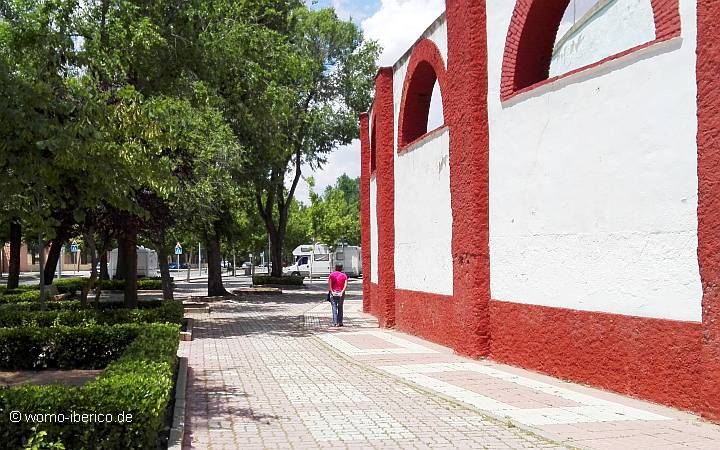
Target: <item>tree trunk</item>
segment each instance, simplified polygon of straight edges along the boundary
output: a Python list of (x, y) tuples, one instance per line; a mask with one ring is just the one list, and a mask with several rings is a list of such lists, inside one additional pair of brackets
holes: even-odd
[(19, 286), (20, 266), (20, 254), (22, 239), (22, 234), (21, 225), (13, 220), (10, 225), (10, 251), (9, 272), (7, 284), (7, 289), (14, 289)]
[(159, 266), (162, 280), (163, 300), (173, 300), (173, 280), (170, 275), (167, 250), (165, 245), (160, 244), (156, 248), (158, 254)]
[(125, 256), (125, 278), (124, 303), (127, 308), (136, 308), (138, 304), (137, 285), (137, 250), (136, 246), (137, 232), (133, 230), (123, 232), (119, 240), (120, 242), (119, 248)]
[(126, 275), (128, 272), (129, 256), (127, 253), (128, 248), (119, 242), (122, 238), (118, 238), (118, 244), (117, 258), (115, 266), (115, 273), (112, 279), (122, 280), (126, 279)]
[(208, 276), (208, 296), (224, 296), (229, 294), (224, 287), (222, 279), (221, 254), (219, 237), (216, 231), (207, 244)]
[(110, 279), (108, 267), (107, 249), (101, 249), (101, 253), (99, 258), (100, 260), (100, 269), (99, 278), (102, 280), (108, 280)]
[(271, 255), (272, 269), (271, 276), (276, 277), (282, 277), (282, 257), (283, 239), (280, 232), (276, 232), (274, 237), (271, 233), (270, 238), (270, 249)]
[(83, 287), (81, 297), (81, 303), (86, 306), (88, 302), (88, 293), (94, 290), (98, 274), (97, 267), (97, 261), (98, 261), (94, 236), (94, 232), (91, 230), (84, 234), (84, 240), (91, 255), (91, 271), (90, 278), (87, 285)]
[(40, 295), (39, 300), (41, 304), (41, 309), (45, 311), (46, 305), (46, 301), (45, 297), (46, 293), (46, 281), (44, 277), (44, 266), (45, 262), (44, 257), (44, 251), (45, 243), (41, 235), (38, 238), (38, 245), (40, 250), (39, 255), (39, 268), (40, 284), (39, 282), (40, 290)]
[[(47, 260), (44, 269), (44, 279), (45, 285), (51, 285), (54, 278), (63, 245), (65, 238), (63, 235), (58, 234), (58, 236), (51, 241), (51, 245)], [(43, 252), (44, 248), (39, 250)]]

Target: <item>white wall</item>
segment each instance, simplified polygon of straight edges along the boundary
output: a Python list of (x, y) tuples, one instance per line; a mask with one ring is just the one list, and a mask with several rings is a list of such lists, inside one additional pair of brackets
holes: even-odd
[(449, 130), (444, 128), (407, 152), (400, 154), (395, 162), (395, 279), (397, 288), (422, 292), (451, 295), (453, 291), (453, 271), (451, 247), (452, 241), (452, 213), (450, 199)]
[(564, 41), (556, 46), (550, 68), (550, 76), (553, 77), (596, 62), (621, 52), (646, 43), (655, 39), (655, 24), (651, 0), (601, 0), (599, 9), (593, 8), (589, 14), (583, 17), (586, 21), (578, 23)]
[(378, 284), (378, 233), (377, 210), (377, 181), (375, 175), (372, 175), (370, 181), (370, 224), (371, 246), (371, 282)]
[[(397, 288), (415, 291), (449, 295), (453, 294), (452, 239), (452, 213), (450, 199), (449, 132), (446, 128), (439, 131), (401, 155), (397, 155), (397, 130), (404, 83), (411, 52), (409, 51), (394, 65), (395, 159), (394, 163), (395, 189), (395, 279)], [(436, 44), (444, 60), (447, 61), (447, 28), (444, 14), (431, 25), (421, 37), (430, 39)], [(430, 114), (430, 124), (441, 122), (442, 112), (441, 93), (439, 89), (434, 93)]]
[(694, 0), (681, 0), (682, 41), (656, 45), (643, 52), (561, 80), (502, 104), (499, 91), (505, 38), (515, 2), (488, 0), (490, 151), (490, 234), (491, 294), (497, 300), (676, 320), (701, 321), (701, 288), (697, 258), (697, 178), (695, 53), (696, 15)]

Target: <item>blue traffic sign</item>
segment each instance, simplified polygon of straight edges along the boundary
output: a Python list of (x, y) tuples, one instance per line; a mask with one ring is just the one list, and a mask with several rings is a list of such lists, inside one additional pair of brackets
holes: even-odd
[(182, 246), (178, 243), (175, 247), (175, 254), (177, 255), (181, 255), (183, 252)]
[(73, 243), (72, 245), (71, 243), (70, 249), (71, 253), (77, 253), (79, 250), (79, 245), (75, 243)]

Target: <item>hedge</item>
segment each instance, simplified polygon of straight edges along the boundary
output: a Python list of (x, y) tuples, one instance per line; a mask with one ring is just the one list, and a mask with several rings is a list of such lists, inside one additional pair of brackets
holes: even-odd
[(7, 289), (7, 286), (0, 285), (0, 295), (9, 294), (20, 293), (24, 291), (37, 289), (38, 287), (37, 285), (33, 286), (34, 285), (20, 285), (16, 288), (11, 289)]
[(110, 326), (93, 325), (69, 327), (68, 326), (40, 327), (0, 328), (0, 369), (11, 370), (62, 369), (97, 369), (105, 367), (108, 363), (118, 358), (127, 345), (136, 337), (139, 330), (137, 324), (118, 324)]
[(292, 285), (299, 286), (303, 285), (304, 277), (300, 276), (285, 276), (281, 277), (263, 276), (254, 276), (252, 280), (253, 280), (253, 285)]
[(14, 303), (23, 302), (37, 302), (40, 297), (40, 290), (25, 290), (18, 293), (14, 290), (8, 290), (0, 295), (0, 304)]
[(58, 423), (45, 422), (38, 424), (37, 428), (47, 432), (47, 440), (63, 443), (67, 449), (148, 449), (160, 447), (167, 406), (171, 398), (178, 343), (179, 326), (166, 324), (124, 325), (138, 330), (137, 337), (127, 346), (119, 359), (109, 364), (98, 378), (82, 387), (55, 385), (40, 386), (26, 385), (9, 388), (0, 388), (0, 433), (5, 448), (20, 448), (34, 432), (32, 428), (36, 424), (23, 421), (13, 424), (9, 419), (9, 411), (18, 411), (22, 413), (59, 414), (111, 414), (115, 419), (121, 414), (132, 416), (132, 422), (119, 423), (116, 419), (111, 422), (75, 423), (68, 422)]
[[(53, 285), (57, 287), (59, 293), (69, 293), (74, 294), (82, 290), (89, 282), (89, 278), (80, 277), (69, 278), (54, 280)], [(162, 279), (157, 277), (138, 278), (138, 290), (158, 290), (162, 289)], [(124, 290), (126, 282), (125, 280), (95, 280), (102, 290)]]
[[(24, 302), (0, 304), (0, 312), (8, 310), (17, 311), (41, 311), (43, 305), (36, 300), (31, 302)], [(64, 300), (62, 301), (51, 301), (45, 302), (45, 310), (77, 310), (87, 308), (86, 306), (83, 306), (79, 300)]]
[(0, 308), (0, 327), (46, 327), (60, 325), (64, 326), (99, 325), (110, 325), (122, 323), (169, 323), (182, 324), (184, 309), (181, 301), (164, 301), (156, 307), (138, 309), (116, 308), (75, 308), (67, 310), (26, 310), (11, 308)]

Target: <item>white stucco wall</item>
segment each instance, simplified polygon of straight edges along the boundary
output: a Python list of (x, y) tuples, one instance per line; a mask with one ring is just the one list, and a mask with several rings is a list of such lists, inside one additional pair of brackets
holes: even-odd
[(553, 77), (596, 62), (655, 39), (655, 24), (651, 0), (602, 0), (603, 6), (597, 9), (593, 8), (589, 15), (582, 17), (588, 20), (581, 22), (561, 45), (556, 45), (550, 68), (550, 76)]
[(395, 163), (395, 279), (397, 288), (422, 292), (451, 295), (453, 291), (453, 272), (451, 246), (452, 242), (452, 213), (450, 199), (449, 130), (445, 127), (406, 153), (399, 155)]
[(696, 1), (681, 0), (682, 38), (646, 49), (600, 67), (565, 78), (501, 104), (499, 90), (505, 38), (515, 1), (489, 0), (488, 7), (490, 150), (490, 239), (491, 295), (497, 300), (629, 315), (701, 322), (701, 288), (697, 258), (697, 180), (695, 48), (696, 36)]
[(371, 282), (378, 283), (378, 233), (377, 210), (377, 184), (376, 177), (373, 175), (370, 180), (370, 222), (371, 252), (370, 259), (371, 257)]
[[(395, 159), (394, 163), (395, 189), (395, 279), (397, 288), (421, 292), (449, 295), (453, 293), (453, 276), (451, 242), (452, 238), (452, 213), (450, 199), (449, 138), (448, 129), (440, 130), (401, 155), (397, 155), (397, 130), (404, 83), (410, 55), (409, 51), (394, 65)], [(428, 38), (436, 44), (444, 60), (447, 61), (447, 28), (444, 14), (428, 28), (421, 38)], [(442, 105), (440, 99), (441, 93), (438, 88), (431, 103), (430, 124), (442, 123)]]

